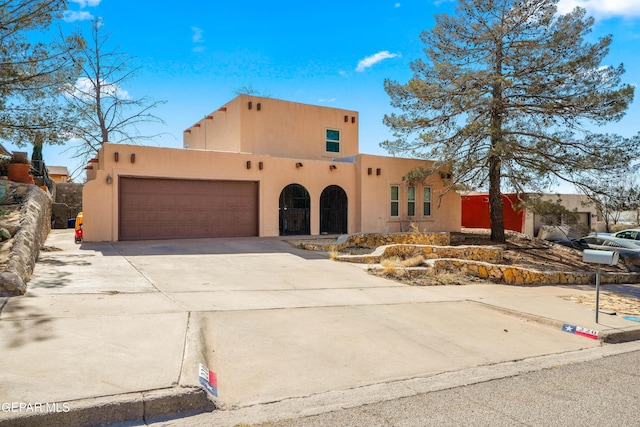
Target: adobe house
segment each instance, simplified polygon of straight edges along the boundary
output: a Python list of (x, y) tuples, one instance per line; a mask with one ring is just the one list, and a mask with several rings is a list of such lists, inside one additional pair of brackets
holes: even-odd
[(426, 165), (424, 161), (363, 154), (358, 153), (358, 113), (354, 111), (309, 105), (246, 95), (241, 95), (195, 123), (184, 132), (183, 149), (105, 143), (95, 161), (88, 168), (83, 200), (85, 241), (105, 241), (184, 238), (339, 234), (362, 232), (406, 232), (412, 222), (427, 231), (459, 231), (461, 222), (461, 198), (454, 191), (443, 195), (443, 183), (438, 173), (418, 185), (408, 185), (402, 178), (413, 168)]
[(47, 171), (50, 177), (54, 182), (59, 183), (67, 183), (69, 180), (69, 174), (67, 166), (47, 166)]

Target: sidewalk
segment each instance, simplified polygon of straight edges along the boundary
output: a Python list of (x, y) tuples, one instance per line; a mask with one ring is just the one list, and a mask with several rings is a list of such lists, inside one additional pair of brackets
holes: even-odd
[[(131, 242), (73, 245), (73, 231), (53, 231), (46, 244), (51, 250), (42, 253), (25, 296), (0, 300), (0, 385), (0, 425), (94, 425), (110, 422), (138, 422), (213, 410), (208, 394), (199, 386), (198, 367), (201, 362), (217, 373), (219, 397), (213, 399), (219, 412), (299, 399), (404, 382), (473, 369), (488, 369), (493, 365), (552, 355), (562, 358), (601, 347), (604, 343), (640, 339), (640, 323), (601, 313), (596, 325), (594, 311), (585, 305), (563, 300), (561, 296), (594, 294), (595, 290), (552, 286), (523, 288), (498, 285), (449, 286), (424, 288), (410, 287), (367, 274), (358, 266), (330, 261), (322, 255), (297, 251), (277, 239), (210, 239), (155, 242)], [(599, 341), (563, 331), (563, 324), (598, 332)]]

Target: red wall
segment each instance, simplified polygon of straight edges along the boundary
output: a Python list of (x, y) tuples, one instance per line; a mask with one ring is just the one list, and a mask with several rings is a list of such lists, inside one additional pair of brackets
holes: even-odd
[[(489, 199), (488, 194), (471, 195), (462, 196), (462, 226), (469, 228), (490, 228)], [(505, 229), (520, 232), (524, 231), (525, 210), (516, 211), (513, 206), (519, 203), (516, 194), (503, 194), (503, 213)]]

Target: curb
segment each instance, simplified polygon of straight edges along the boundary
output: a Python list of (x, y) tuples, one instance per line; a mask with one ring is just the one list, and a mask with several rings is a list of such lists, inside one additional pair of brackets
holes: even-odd
[(215, 410), (214, 404), (209, 400), (205, 390), (198, 388), (193, 388), (173, 387), (175, 388), (162, 389), (72, 401), (64, 403), (50, 404), (51, 412), (46, 412), (42, 402), (41, 410), (8, 418), (0, 418), (0, 426), (5, 427), (73, 427), (110, 425), (120, 423), (144, 423), (194, 415), (205, 412), (211, 412)]
[[(619, 328), (608, 331), (601, 331), (598, 337), (598, 342), (610, 344), (616, 344), (640, 340), (640, 327), (631, 326), (624, 328)], [(510, 309), (476, 301), (471, 301), (478, 303), (509, 315), (521, 318), (527, 320), (561, 329), (566, 322), (537, 315)]]
[(608, 332), (604, 332), (599, 338), (602, 342), (611, 344), (626, 343), (624, 342), (636, 341), (640, 340), (640, 327), (630, 327), (619, 330)]

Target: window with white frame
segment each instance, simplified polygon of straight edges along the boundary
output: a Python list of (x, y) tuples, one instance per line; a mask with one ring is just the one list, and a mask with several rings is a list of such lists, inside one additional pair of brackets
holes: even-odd
[(416, 198), (416, 188), (412, 186), (411, 186), (407, 188), (407, 215), (410, 216), (415, 216)]
[(339, 153), (340, 151), (340, 131), (332, 129), (326, 129), (326, 147), (325, 145), (326, 152)]
[(399, 215), (399, 186), (393, 184), (390, 188), (390, 216), (393, 217), (398, 217)]
[(423, 192), (423, 215), (426, 216), (431, 216), (431, 204), (432, 192), (430, 187), (424, 187)]

